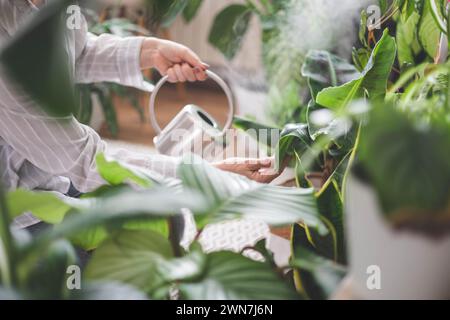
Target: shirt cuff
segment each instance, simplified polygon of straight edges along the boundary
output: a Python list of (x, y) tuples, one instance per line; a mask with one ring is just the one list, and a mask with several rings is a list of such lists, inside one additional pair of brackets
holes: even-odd
[(124, 85), (137, 88), (145, 91), (149, 90), (148, 86), (145, 82), (143, 76), (140, 65), (140, 56), (142, 44), (145, 38), (146, 37), (128, 37), (120, 40), (119, 48), (117, 58), (117, 62), (119, 73), (120, 79), (120, 83)]

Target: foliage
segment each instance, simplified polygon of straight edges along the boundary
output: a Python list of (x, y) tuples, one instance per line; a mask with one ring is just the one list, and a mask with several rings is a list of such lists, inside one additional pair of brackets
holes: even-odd
[(203, 2), (203, 0), (146, 0), (146, 5), (149, 24), (154, 29), (160, 27), (165, 28), (169, 28), (178, 16), (181, 14), (186, 22), (189, 22), (195, 17)]
[[(166, 299), (176, 294), (182, 299), (325, 299), (330, 297), (346, 273), (346, 240), (343, 208), (345, 196), (345, 182), (352, 166), (359, 176), (374, 187), (387, 218), (393, 223), (413, 223), (415, 228), (448, 226), (450, 190), (449, 146), (450, 142), (450, 79), (448, 62), (440, 65), (432, 64), (441, 53), (436, 35), (447, 32), (448, 14), (443, 1), (382, 1), (383, 15), (380, 25), (391, 23), (397, 28), (385, 29), (381, 35), (367, 27), (363, 15), (360, 33), (361, 47), (353, 51), (354, 65), (327, 51), (312, 51), (307, 54), (300, 72), (306, 80), (311, 96), (300, 121), (295, 117), (279, 128), (280, 140), (267, 142), (275, 152), (278, 168), (288, 160), (295, 166), (297, 189), (258, 184), (240, 176), (225, 173), (198, 159), (187, 159), (178, 168), (178, 180), (157, 181), (144, 171), (97, 156), (97, 168), (107, 184), (77, 200), (59, 197), (51, 193), (20, 190), (6, 192), (0, 187), (0, 297), (32, 299), (141, 298)], [(207, 224), (242, 217), (256, 217), (272, 225), (292, 225), (292, 256), (289, 266), (276, 267), (263, 241), (250, 248), (261, 253), (265, 261), (255, 261), (233, 252), (205, 253), (196, 241), (181, 248), (180, 212), (187, 209), (194, 215), (199, 234)], [(74, 244), (95, 251), (87, 267), (81, 290), (74, 293), (66, 288), (67, 267), (75, 263)], [(26, 210), (55, 226), (31, 239), (27, 232), (10, 228), (11, 219)], [(59, 108), (60, 94), (42, 84), (31, 85), (26, 79), (22, 86), (31, 94), (39, 92), (35, 99), (51, 114), (68, 115)], [(270, 15), (281, 10), (283, 1), (261, 1), (262, 7), (256, 9), (249, 0), (246, 9), (234, 7), (241, 19), (249, 11)], [(2, 61), (8, 61), (35, 30), (28, 28), (0, 52)], [(62, 8), (49, 7), (39, 13), (30, 26), (50, 23)], [(235, 119), (239, 128), (274, 129), (245, 119)], [(163, 17), (171, 22), (173, 12), (181, 12), (186, 6), (168, 1), (163, 8), (175, 10)], [(10, 71), (19, 82), (24, 78), (20, 68), (12, 63)], [(290, 276), (282, 271), (288, 267), (293, 269), (295, 289), (290, 285)], [(198, 8), (200, 1), (195, 2), (189, 16)], [(271, 29), (269, 20), (264, 20), (266, 31)], [(221, 42), (222, 48), (232, 55), (225, 43)], [(231, 25), (223, 18), (222, 22), (229, 29)], [(56, 39), (51, 31), (47, 38)]]
[[(34, 19), (18, 32), (12, 40), (5, 46), (1, 52), (0, 58), (6, 70), (13, 79), (40, 104), (43, 109), (52, 115), (60, 117), (68, 116), (75, 111), (77, 106), (75, 94), (71, 80), (71, 72), (70, 67), (65, 58), (66, 54), (62, 45), (64, 26), (60, 25), (63, 21), (60, 16), (61, 9), (70, 4), (70, 0), (54, 1), (37, 15)], [(33, 52), (33, 59), (30, 59), (30, 52)], [(48, 80), (42, 82), (43, 78)]]

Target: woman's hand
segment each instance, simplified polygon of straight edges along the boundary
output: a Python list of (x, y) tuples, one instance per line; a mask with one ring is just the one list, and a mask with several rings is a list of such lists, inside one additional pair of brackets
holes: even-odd
[(140, 58), (141, 69), (156, 68), (162, 76), (168, 75), (168, 82), (202, 81), (206, 80), (207, 76), (205, 72), (209, 66), (201, 61), (195, 53), (187, 47), (171, 41), (154, 38), (146, 38), (143, 43)]
[(223, 161), (212, 164), (216, 167), (222, 170), (231, 172), (245, 176), (250, 179), (262, 183), (268, 183), (272, 181), (279, 176), (282, 170), (278, 172), (273, 168), (274, 164), (274, 159), (272, 158), (255, 159), (239, 158), (230, 158)]

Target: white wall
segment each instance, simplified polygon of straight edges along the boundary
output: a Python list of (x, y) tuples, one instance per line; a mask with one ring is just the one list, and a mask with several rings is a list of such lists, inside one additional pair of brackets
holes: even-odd
[[(230, 4), (244, 2), (239, 0), (204, 0), (202, 5), (196, 17), (187, 25), (181, 16), (170, 29), (173, 39), (190, 47), (199, 54), (202, 59), (213, 65), (223, 66), (229, 63), (222, 55), (222, 54), (208, 43), (208, 35), (215, 16), (223, 8)], [(234, 67), (241, 68), (251, 71), (255, 71), (260, 70), (262, 64), (261, 59), (261, 35), (258, 18), (253, 17), (250, 27), (243, 41), (243, 47), (232, 62)]]

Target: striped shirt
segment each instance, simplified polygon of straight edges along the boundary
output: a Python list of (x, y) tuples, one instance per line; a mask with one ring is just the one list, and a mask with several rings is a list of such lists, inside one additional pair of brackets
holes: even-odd
[[(81, 192), (88, 192), (105, 183), (96, 171), (95, 156), (101, 152), (108, 154), (107, 145), (93, 129), (80, 123), (72, 116), (62, 122), (43, 113), (31, 98), (9, 79), (0, 64), (0, 177), (7, 189), (23, 188), (45, 190), (67, 193), (71, 184)], [(140, 68), (139, 57), (143, 37), (132, 37), (122, 38), (107, 34), (98, 36), (88, 33), (85, 20), (81, 29), (69, 32), (65, 46), (68, 52), (73, 69), (75, 81), (79, 83), (86, 83), (107, 81), (140, 88), (146, 88)], [(0, 45), (12, 37), (29, 16), (38, 10), (29, 0), (0, 0)], [(151, 156), (133, 153), (126, 150), (121, 150), (111, 156), (118, 160), (164, 176), (174, 176), (178, 160), (160, 155)]]

